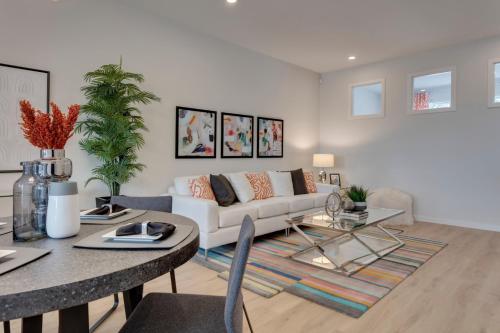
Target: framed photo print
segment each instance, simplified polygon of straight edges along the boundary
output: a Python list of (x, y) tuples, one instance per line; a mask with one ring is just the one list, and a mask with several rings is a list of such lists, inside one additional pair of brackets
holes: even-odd
[(178, 106), (176, 110), (176, 158), (216, 158), (216, 134), (217, 112), (208, 110), (197, 109)]
[(20, 100), (28, 100), (33, 107), (43, 112), (49, 111), (50, 76), (50, 72), (43, 70), (4, 64), (0, 64), (0, 169), (2, 173), (16, 172), (20, 171), (20, 162), (38, 158), (38, 150), (33, 147), (28, 141), (23, 139), (23, 134), (20, 128), (19, 123), (21, 119), (21, 114), (19, 104)]
[(333, 185), (339, 185), (337, 186), (341, 187), (341, 181), (340, 174), (338, 173), (331, 173), (329, 174), (330, 180), (330, 184)]
[(221, 158), (253, 158), (253, 139), (254, 117), (252, 116), (228, 113), (222, 113), (221, 122), (222, 129), (221, 142)]
[(282, 158), (283, 156), (284, 120), (270, 118), (258, 117), (257, 120), (258, 125), (257, 126), (258, 139), (257, 144), (257, 156), (260, 158)]

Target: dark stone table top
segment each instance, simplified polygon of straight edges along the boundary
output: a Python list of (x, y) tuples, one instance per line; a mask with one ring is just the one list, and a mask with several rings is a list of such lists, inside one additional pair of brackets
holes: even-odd
[(5, 225), (1, 225), (0, 228), (0, 236), (4, 234), (6, 234), (12, 232), (12, 217), (2, 217), (1, 219), (0, 217), (0, 222), (5, 223), (7, 224)]
[(192, 225), (194, 229), (190, 236), (170, 250), (98, 250), (74, 248), (72, 244), (89, 235), (110, 227), (99, 225), (82, 225), (79, 234), (75, 237), (59, 240), (49, 238), (33, 242), (21, 243), (13, 243), (11, 233), (0, 236), (0, 246), (17, 246), (52, 249), (51, 253), (27, 265), (0, 276), (0, 321), (32, 316), (55, 310), (81, 305), (140, 285), (166, 273), (190, 260), (196, 254), (199, 244), (199, 230), (197, 224), (188, 218), (173, 214), (149, 211), (144, 215), (126, 222), (150, 220)]

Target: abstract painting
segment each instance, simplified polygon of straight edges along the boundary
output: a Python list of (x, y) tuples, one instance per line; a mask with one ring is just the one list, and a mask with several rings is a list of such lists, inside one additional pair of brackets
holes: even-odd
[(176, 110), (176, 158), (216, 158), (216, 128), (217, 112), (213, 111), (198, 109), (183, 107), (178, 106)]
[(221, 149), (221, 158), (253, 158), (253, 129), (254, 117), (252, 116), (243, 115), (228, 113), (222, 113), (221, 126), (222, 124)]
[(258, 145), (257, 143), (258, 157), (261, 158), (279, 158), (283, 157), (283, 146), (284, 124), (283, 120), (277, 119), (258, 117), (257, 121), (258, 123)]
[(4, 64), (0, 64), (0, 171), (7, 172), (20, 170), (20, 162), (38, 158), (39, 150), (30, 145), (23, 137), (23, 133), (20, 129), (19, 123), (21, 119), (19, 103), (23, 99), (29, 100), (33, 107), (43, 112), (48, 112), (50, 72), (46, 71)]

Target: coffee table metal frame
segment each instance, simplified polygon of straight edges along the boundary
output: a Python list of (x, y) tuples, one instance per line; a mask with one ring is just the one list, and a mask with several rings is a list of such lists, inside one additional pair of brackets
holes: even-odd
[[(336, 267), (331, 271), (349, 276), (357, 272), (376, 260), (382, 258), (397, 249), (405, 245), (403, 241), (379, 224), (405, 212), (401, 210), (394, 210), (394, 214), (380, 219), (371, 223), (359, 224), (351, 229), (344, 228), (340, 225), (347, 223), (357, 223), (357, 221), (351, 221), (344, 219), (335, 219), (324, 223), (328, 225), (323, 226), (304, 222), (304, 218), (308, 216), (312, 217), (321, 214), (326, 214), (322, 211), (302, 216), (298, 216), (287, 220), (291, 227), (308, 242), (311, 246), (292, 255), (291, 258), (304, 263), (304, 261), (295, 259), (302, 254), (315, 248)], [(329, 255), (324, 248), (325, 245), (348, 237), (355, 240), (371, 253), (353, 258), (343, 263), (338, 263), (336, 259)], [(356, 233), (368, 227), (376, 227), (396, 242), (388, 246), (377, 250), (371, 247), (356, 234)], [(299, 226), (311, 227), (331, 231), (340, 232), (340, 235), (321, 241), (316, 241), (302, 231)], [(355, 261), (369, 256), (374, 255), (373, 260), (360, 264)], [(360, 266), (353, 270), (347, 270), (346, 266), (353, 263)], [(385, 240), (381, 238), (367, 235), (363, 235), (363, 237), (374, 238), (380, 240)], [(289, 236), (289, 229), (286, 229), (286, 236)]]

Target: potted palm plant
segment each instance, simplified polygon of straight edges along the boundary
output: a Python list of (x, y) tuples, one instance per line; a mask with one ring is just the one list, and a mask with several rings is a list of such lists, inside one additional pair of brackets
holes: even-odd
[(354, 204), (354, 210), (359, 211), (363, 211), (367, 209), (367, 205), (366, 200), (369, 194), (369, 191), (362, 186), (351, 185), (346, 191), (345, 194), (348, 198), (352, 200)]
[[(143, 75), (124, 71), (121, 60), (119, 64), (108, 64), (85, 74), (84, 79), (87, 84), (81, 89), (88, 100), (87, 104), (83, 105), (80, 112), (83, 116), (82, 120), (77, 123), (76, 131), (84, 134), (79, 143), (81, 148), (99, 161), (99, 165), (92, 170), (92, 177), (86, 181), (85, 186), (91, 181), (96, 180), (103, 182), (108, 188), (111, 196), (119, 195), (121, 186), (126, 183), (138, 173), (144, 169), (145, 165), (138, 162), (138, 151), (144, 144), (143, 131), (147, 131), (139, 106), (161, 100), (151, 92), (141, 90), (137, 84), (144, 81)], [(96, 198), (97, 207), (109, 200), (108, 196), (103, 199)]]

